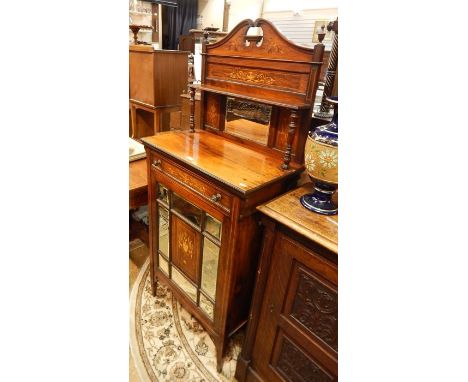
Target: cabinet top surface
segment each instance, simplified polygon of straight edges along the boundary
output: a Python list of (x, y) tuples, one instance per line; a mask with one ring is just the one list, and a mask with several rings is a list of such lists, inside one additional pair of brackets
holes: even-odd
[(227, 140), (215, 134), (196, 129), (195, 134), (188, 131), (172, 131), (159, 133), (153, 136), (142, 138), (143, 144), (179, 160), (245, 195), (257, 189), (286, 177), (291, 176), (303, 168), (296, 165), (291, 165), (289, 170), (283, 170), (279, 167), (283, 163), (282, 159), (264, 153), (258, 152)]
[(256, 208), (266, 215), (309, 239), (338, 254), (338, 215), (328, 216), (318, 214), (308, 210), (302, 206), (299, 199), (302, 195), (313, 192), (313, 187), (312, 183), (308, 183), (296, 189), (280, 196)]

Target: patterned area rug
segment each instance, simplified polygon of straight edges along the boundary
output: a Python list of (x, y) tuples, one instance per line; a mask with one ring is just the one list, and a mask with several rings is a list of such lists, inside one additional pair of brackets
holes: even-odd
[(237, 357), (240, 352), (243, 335), (242, 331), (231, 339), (221, 375), (216, 370), (216, 350), (210, 337), (201, 326), (177, 301), (163, 284), (158, 285), (156, 298), (152, 296), (149, 266), (149, 260), (143, 267), (134, 285), (130, 299), (130, 345), (135, 364), (142, 382), (157, 382), (161, 381), (182, 382), (227, 382), (236, 381), (234, 377)]

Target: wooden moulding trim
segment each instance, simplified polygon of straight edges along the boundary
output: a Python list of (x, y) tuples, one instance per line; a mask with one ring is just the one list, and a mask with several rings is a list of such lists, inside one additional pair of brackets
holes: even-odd
[(225, 80), (217, 78), (209, 77), (207, 75), (206, 80), (219, 82), (236, 84), (253, 88), (264, 89), (275, 91), (302, 96), (306, 96), (307, 92), (298, 92), (290, 90), (288, 90), (284, 88), (271, 85), (265, 86), (260, 86), (237, 81), (233, 80)]
[[(234, 61), (230, 60), (227, 62), (223, 61), (207, 60), (207, 65), (221, 65), (226, 66), (241, 67), (247, 69), (252, 69), (265, 70), (279, 72), (298, 73), (296, 74), (308, 75), (312, 72), (312, 68), (307, 68), (301, 71), (296, 69), (290, 69), (287, 67), (283, 68), (273, 67), (268, 67), (260, 66), (256, 63), (254, 59), (250, 58), (238, 57), (234, 57), (244, 60), (252, 60), (252, 63), (246, 62), (239, 64)], [(225, 58), (229, 59), (233, 56), (224, 56), (216, 55), (218, 56), (210, 55), (208, 57)], [(304, 62), (300, 65), (306, 64)], [(321, 64), (320, 62), (316, 65)]]
[(156, 106), (137, 100), (133, 99), (128, 99), (133, 103), (142, 106), (155, 110), (157, 109), (161, 109), (174, 107), (178, 107), (181, 105), (179, 104), (172, 105)]
[[(212, 201), (205, 195), (189, 185), (185, 183), (184, 183), (177, 178), (167, 172), (161, 171), (164, 175), (168, 177), (177, 183), (187, 188), (201, 197), (205, 200), (213, 204), (217, 207), (222, 209), (228, 217), (230, 214), (231, 210), (223, 205)], [(185, 221), (190, 222), (189, 220), (184, 217), (181, 214), (177, 216), (181, 217)], [(176, 215), (179, 214), (175, 210)], [(161, 170), (157, 169), (155, 170), (159, 171)], [(201, 232), (201, 230), (198, 231)]]
[[(199, 90), (211, 92), (219, 94), (223, 94), (229, 96), (246, 99), (246, 100), (250, 100), (256, 102), (268, 104), (276, 106), (283, 107), (291, 109), (310, 109), (311, 105), (308, 103), (303, 103), (291, 104), (270, 100), (272, 99), (267, 99), (252, 97), (250, 97), (244, 94), (230, 92), (220, 89), (212, 87), (208, 85), (202, 85)], [(242, 83), (243, 86), (252, 86)], [(232, 80), (230, 83), (234, 83)], [(214, 81), (219, 81), (218, 79)]]
[(314, 242), (319, 244), (331, 251), (337, 255), (338, 253), (338, 245), (334, 242), (316, 233), (311, 231), (307, 228), (297, 223), (292, 221), (288, 218), (280, 214), (276, 211), (270, 209), (268, 206), (263, 205), (256, 208), (261, 212), (267, 216), (275, 220), (284, 225), (290, 229), (300, 234)]
[(227, 55), (208, 53), (200, 53), (201, 55), (209, 57), (216, 57), (227, 58), (232, 59), (230, 58), (241, 59), (249, 59), (259, 61), (269, 61), (287, 63), (301, 64), (314, 65), (323, 64), (323, 61), (305, 61), (293, 60), (279, 59), (264, 57), (241, 56), (231, 55)]

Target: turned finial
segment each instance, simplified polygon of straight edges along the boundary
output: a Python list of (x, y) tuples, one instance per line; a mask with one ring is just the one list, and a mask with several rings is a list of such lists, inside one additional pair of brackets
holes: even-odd
[(325, 29), (325, 25), (322, 25), (321, 27), (321, 31), (320, 31), (317, 33), (318, 37), (319, 43), (322, 43), (326, 34)]
[(329, 32), (332, 31), (336, 34), (338, 34), (338, 18), (334, 21), (328, 22), (327, 29)]

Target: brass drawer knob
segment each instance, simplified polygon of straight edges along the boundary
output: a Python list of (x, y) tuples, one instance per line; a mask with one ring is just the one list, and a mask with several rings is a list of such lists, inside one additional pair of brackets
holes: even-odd
[(222, 196), (218, 193), (211, 196), (211, 201), (214, 202), (218, 202), (220, 201)]
[(152, 166), (157, 167), (159, 167), (161, 164), (161, 160), (157, 159), (158, 160), (153, 160)]

